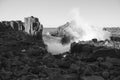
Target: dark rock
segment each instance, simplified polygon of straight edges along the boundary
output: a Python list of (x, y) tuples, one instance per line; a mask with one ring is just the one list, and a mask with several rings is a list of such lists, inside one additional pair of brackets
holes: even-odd
[(76, 64), (71, 64), (70, 67), (70, 69), (78, 71), (80, 68), (80, 66)]
[(12, 28), (16, 31), (21, 31), (19, 30), (24, 31), (25, 28), (22, 21), (10, 21), (10, 24)]
[[(31, 23), (34, 27), (33, 29), (31, 27), (31, 30), (34, 30), (33, 32), (31, 31), (31, 34), (27, 34), (25, 31), (24, 23), (21, 21), (4, 21), (0, 22), (0, 79), (5, 80), (36, 80), (40, 79), (38, 77), (40, 73), (40, 71), (43, 75), (39, 77), (47, 77), (46, 74), (45, 74), (48, 71), (45, 71), (45, 73), (43, 69), (39, 69), (38, 67), (40, 66), (44, 67), (44, 65), (48, 65), (49, 63), (44, 64), (43, 58), (44, 58), (47, 53), (48, 55), (47, 49), (46, 51), (46, 46), (43, 41), (42, 38), (42, 29), (37, 27), (39, 27), (39, 22), (37, 18), (32, 20), (36, 23), (35, 24)], [(50, 61), (50, 59), (46, 59), (47, 61)], [(37, 26), (36, 24), (37, 21)], [(51, 56), (50, 57), (52, 60)], [(33, 34), (34, 33), (36, 34)]]
[(112, 58), (108, 57), (107, 56), (106, 61), (112, 63), (114, 65), (120, 65), (120, 59), (116, 58)]
[(71, 44), (70, 52), (73, 53), (80, 53), (82, 50), (82, 46), (84, 45), (79, 45), (78, 43), (74, 42)]
[(97, 39), (96, 38), (91, 40), (94, 42), (97, 43)]
[(61, 40), (61, 43), (64, 44), (70, 43), (71, 38), (69, 37), (71, 36), (68, 36), (64, 35)]
[(116, 77), (111, 80), (120, 80), (120, 76)]
[(74, 40), (74, 36), (71, 34), (69, 30), (73, 29), (71, 28), (71, 24), (72, 23), (68, 22), (67, 23), (58, 27), (55, 31), (50, 33), (51, 35), (52, 36), (57, 37), (61, 37), (62, 39), (61, 38), (61, 43), (64, 44), (70, 43), (71, 40)]
[(105, 79), (100, 76), (86, 76), (82, 78), (85, 80), (103, 80)]
[(101, 49), (96, 51), (95, 51), (92, 56), (94, 57), (92, 58), (104, 57), (105, 58), (106, 57), (119, 58), (120, 58), (120, 53), (119, 55), (120, 51), (120, 50), (114, 49)]
[(10, 22), (8, 21), (2, 21), (0, 24), (0, 30), (1, 32), (5, 31), (12, 30), (11, 25), (10, 27)]
[(19, 31), (24, 31), (24, 29), (25, 29), (22, 21), (2, 21), (0, 24), (0, 31), (12, 31), (10, 30)]
[(67, 75), (63, 75), (66, 80), (79, 80), (78, 75), (74, 74), (65, 74)]
[(105, 61), (107, 62), (103, 62), (99, 65), (106, 67), (105, 68), (109, 69), (113, 67), (113, 64), (111, 62)]
[(21, 80), (38, 80), (39, 78), (35, 75), (25, 75), (27, 76), (23, 76), (22, 75)]
[(103, 78), (108, 79), (110, 76), (109, 72), (107, 71), (103, 71), (102, 74)]
[(87, 58), (92, 54), (93, 50), (93, 46), (87, 44), (83, 44), (75, 43), (75, 42), (71, 44), (70, 52), (73, 54), (76, 53), (80, 55), (80, 56), (85, 58), (86, 56)]
[(68, 69), (70, 68), (70, 62), (62, 60), (60, 60), (59, 62), (58, 60), (57, 66), (58, 64), (59, 68)]

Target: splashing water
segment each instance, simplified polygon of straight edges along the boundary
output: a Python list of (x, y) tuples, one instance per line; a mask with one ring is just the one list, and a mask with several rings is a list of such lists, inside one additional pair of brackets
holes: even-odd
[[(72, 20), (70, 23), (70, 26), (64, 30), (66, 31), (74, 37), (74, 41), (78, 42), (79, 41), (84, 41), (93, 40), (91, 39), (95, 38), (99, 40), (103, 40), (111, 38), (110, 37), (110, 33), (105, 31), (102, 31), (104, 30), (100, 27), (91, 26), (85, 23), (83, 19), (81, 18), (79, 13), (79, 9), (75, 9), (71, 12), (73, 13)], [(48, 51), (52, 53), (54, 55), (63, 53), (70, 50), (70, 46), (71, 42), (66, 45), (62, 45), (59, 41), (50, 40), (52, 41), (49, 40), (45, 42), (48, 46)]]
[(73, 17), (71, 18), (73, 18), (71, 22), (72, 26), (71, 25), (71, 30), (69, 30), (69, 34), (70, 32), (73, 36), (74, 34), (75, 40), (76, 41), (82, 40), (85, 41), (90, 40), (94, 38), (99, 39), (97, 40), (102, 40), (109, 39), (111, 34), (109, 32), (105, 31), (104, 31), (102, 27), (91, 26), (84, 22), (84, 21), (80, 16), (80, 15), (79, 11), (80, 13), (79, 9), (75, 9), (71, 12), (73, 13)]

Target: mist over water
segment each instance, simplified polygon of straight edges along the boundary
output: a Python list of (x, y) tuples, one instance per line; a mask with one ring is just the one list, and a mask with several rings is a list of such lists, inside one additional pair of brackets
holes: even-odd
[[(86, 23), (85, 22), (81, 17), (79, 11), (80, 13), (79, 9), (73, 9), (72, 12), (72, 19), (70, 23), (70, 26), (67, 28), (65, 30), (74, 37), (74, 41), (78, 42), (79, 41), (84, 41), (93, 40), (91, 39), (95, 38), (99, 40), (102, 40), (109, 39), (111, 34), (109, 32), (103, 31), (103, 28), (101, 27), (91, 26)], [(71, 42), (65, 45), (63, 45), (58, 41), (51, 40), (50, 42), (49, 40), (44, 42), (48, 45), (48, 48), (47, 48), (49, 52), (50, 52), (54, 55), (59, 54), (66, 52), (70, 50), (70, 46)]]
[(60, 41), (61, 39), (59, 37), (59, 39), (51, 36), (49, 35), (45, 36), (43, 36), (44, 43), (47, 44), (47, 51), (54, 55), (60, 54), (66, 52), (70, 50), (70, 43), (66, 44), (67, 45), (62, 45)]
[(46, 49), (54, 55), (61, 54), (70, 50), (70, 44), (64, 45), (60, 44), (62, 43), (56, 42), (50, 42), (52, 43), (47, 43), (48, 47), (48, 49)]

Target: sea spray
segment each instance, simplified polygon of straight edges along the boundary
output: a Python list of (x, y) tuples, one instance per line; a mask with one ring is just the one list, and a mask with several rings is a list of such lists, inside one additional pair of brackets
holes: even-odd
[(90, 40), (94, 38), (99, 39), (97, 40), (102, 40), (109, 39), (111, 34), (108, 32), (103, 30), (103, 27), (92, 26), (86, 23), (85, 22), (81, 16), (80, 17), (80, 12), (78, 8), (74, 9), (72, 11), (72, 18), (71, 25), (73, 26), (69, 27), (72, 29), (70, 30), (69, 31), (70, 34), (71, 32), (72, 36), (73, 34), (76, 39), (77, 42), (78, 40), (81, 41), (81, 40), (84, 41)]
[(103, 28), (102, 27), (92, 26), (91, 26), (86, 23), (85, 22), (81, 17), (79, 11), (80, 13), (79, 9), (76, 9), (72, 10), (72, 19), (69, 26), (64, 30), (67, 32), (73, 37), (74, 37), (74, 40), (69, 43), (65, 45), (61, 45), (63, 44), (58, 40), (59, 41), (51, 40), (52, 41), (48, 40), (44, 42), (46, 43), (48, 47), (47, 46), (47, 50), (53, 54), (54, 55), (60, 54), (66, 52), (70, 50), (70, 46), (71, 42), (85, 41), (92, 40), (94, 38), (99, 39), (97, 40), (102, 40), (109, 39), (111, 34), (109, 32), (103, 31)]

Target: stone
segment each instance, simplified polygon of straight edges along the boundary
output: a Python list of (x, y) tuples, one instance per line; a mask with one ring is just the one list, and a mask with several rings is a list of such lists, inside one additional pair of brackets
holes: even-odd
[(10, 22), (8, 21), (2, 21), (0, 24), (0, 31), (5, 31), (12, 30), (11, 25), (10, 27)]
[(43, 25), (41, 24), (40, 23), (38, 18), (31, 16), (32, 17), (27, 17), (24, 19), (25, 21), (24, 25), (25, 23), (25, 32), (26, 32), (31, 35), (34, 36), (36, 37), (34, 38), (41, 39), (42, 39), (42, 37)]
[(120, 58), (120, 54), (119, 56), (120, 50), (114, 49), (98, 49), (100, 50), (96, 50), (93, 54), (92, 56), (97, 59), (98, 57), (102, 57), (106, 58), (107, 57), (116, 58)]
[(98, 40), (95, 38), (91, 40), (95, 43), (97, 43)]
[(12, 28), (16, 31), (20, 31), (20, 30), (24, 31), (24, 29), (25, 29), (22, 21), (10, 21), (10, 24)]
[(63, 75), (66, 80), (78, 80), (78, 78), (79, 80), (78, 75), (74, 74), (65, 74), (67, 75)]
[(108, 71), (103, 71), (102, 74), (103, 77), (107, 79), (108, 79), (110, 75)]
[(77, 53), (83, 57), (85, 58), (89, 58), (92, 52), (93, 52), (93, 48), (92, 50), (93, 46), (86, 44), (81, 44), (74, 42), (71, 44), (70, 52), (73, 54), (73, 53)]
[(107, 61), (113, 64), (114, 65), (120, 65), (120, 59), (107, 57), (106, 60)]
[(111, 62), (105, 61), (107, 62), (103, 62), (102, 61), (101, 66), (103, 66), (109, 69), (113, 67), (113, 64)]
[(120, 80), (120, 76), (116, 77), (112, 80)]
[(71, 43), (71, 45), (70, 52), (73, 53), (80, 53), (82, 50), (82, 46), (84, 45), (79, 45), (78, 43), (75, 42)]
[(77, 71), (80, 69), (80, 68), (81, 67), (76, 64), (71, 64), (70, 69)]
[(103, 80), (105, 79), (100, 76), (86, 76), (82, 78), (85, 80)]
[(24, 27), (23, 22), (18, 20), (19, 21), (2, 21), (0, 24), (0, 30), (2, 31), (6, 31), (4, 30), (9, 31), (13, 30), (16, 31), (21, 31), (19, 30), (24, 31), (25, 28)]

